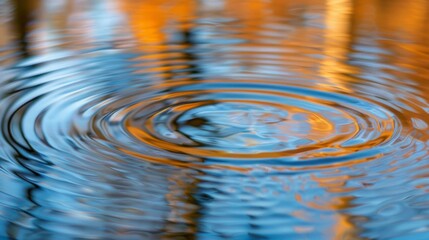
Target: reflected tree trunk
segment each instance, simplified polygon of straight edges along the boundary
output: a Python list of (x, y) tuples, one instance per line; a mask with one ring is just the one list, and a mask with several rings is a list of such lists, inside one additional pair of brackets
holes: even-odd
[(14, 9), (13, 13), (13, 17), (14, 31), (18, 40), (20, 49), (23, 57), (27, 57), (31, 55), (29, 48), (29, 43), (28, 34), (31, 29), (31, 22), (36, 18), (34, 13), (40, 5), (40, 0), (11, 0), (11, 3)]

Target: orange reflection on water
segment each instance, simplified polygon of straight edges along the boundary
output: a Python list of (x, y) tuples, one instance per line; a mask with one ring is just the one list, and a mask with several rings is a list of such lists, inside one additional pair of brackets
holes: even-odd
[(167, 27), (174, 28), (179, 31), (186, 31), (189, 27), (190, 21), (195, 18), (196, 11), (195, 8), (195, 1), (181, 0), (176, 1), (157, 0), (153, 1), (120, 1), (121, 7), (129, 19), (130, 25), (135, 34), (136, 40), (139, 40), (139, 48), (144, 51), (164, 50), (166, 46), (165, 45), (168, 39), (166, 33), (168, 29)]

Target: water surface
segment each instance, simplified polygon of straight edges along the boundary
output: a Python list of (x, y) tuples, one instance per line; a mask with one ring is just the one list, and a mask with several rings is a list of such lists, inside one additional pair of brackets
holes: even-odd
[(25, 6), (14, 1), (0, 0), (0, 237), (7, 239), (357, 239), (429, 239), (429, 233), (429, 117), (429, 47), (429, 2), (425, 0), (406, 1), (396, 0), (300, 0), (245, 0), (108, 0), (82, 1), (78, 0), (34, 1)]

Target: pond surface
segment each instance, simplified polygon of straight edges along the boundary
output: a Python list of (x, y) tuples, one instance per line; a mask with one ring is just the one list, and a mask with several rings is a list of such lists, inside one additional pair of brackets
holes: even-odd
[(246, 1), (224, 0), (36, 0), (32, 1), (0, 0), (0, 235), (2, 239), (327, 239), (429, 239), (429, 36), (429, 0), (376, 0), (252, 0)]

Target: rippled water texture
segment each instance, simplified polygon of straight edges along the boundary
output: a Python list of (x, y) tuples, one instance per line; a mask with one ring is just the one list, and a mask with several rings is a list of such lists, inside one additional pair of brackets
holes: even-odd
[(35, 1), (0, 0), (0, 239), (341, 239), (429, 239), (429, 116), (429, 0), (376, 0), (250, 0), (246, 1), (224, 0), (55, 0)]

